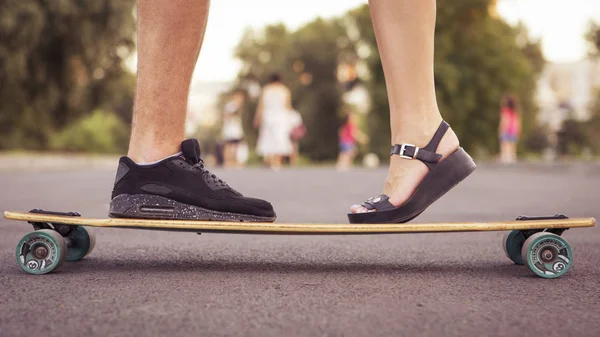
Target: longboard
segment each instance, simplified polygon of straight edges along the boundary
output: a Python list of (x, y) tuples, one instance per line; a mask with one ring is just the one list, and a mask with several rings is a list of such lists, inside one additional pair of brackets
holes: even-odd
[(527, 264), (537, 275), (547, 278), (559, 277), (568, 270), (572, 263), (570, 246), (561, 235), (566, 230), (571, 228), (594, 227), (596, 222), (594, 218), (569, 218), (563, 215), (557, 215), (546, 217), (518, 217), (515, 221), (481, 222), (423, 223), (411, 224), (348, 224), (235, 222), (183, 220), (158, 220), (119, 218), (85, 218), (74, 212), (55, 212), (36, 209), (29, 212), (18, 212), (4, 211), (4, 218), (12, 220), (25, 221), (33, 225), (34, 230), (23, 237), (17, 246), (17, 261), (25, 271), (34, 274), (44, 274), (58, 267), (64, 261), (76, 261), (90, 253), (94, 246), (95, 238), (87, 227), (119, 228), (192, 232), (199, 233), (289, 234), (384, 234), (501, 231), (508, 231), (503, 240), (503, 247), (506, 255), (517, 264)]

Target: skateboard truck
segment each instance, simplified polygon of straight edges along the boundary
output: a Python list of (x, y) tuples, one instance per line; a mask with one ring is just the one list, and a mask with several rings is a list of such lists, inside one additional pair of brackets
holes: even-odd
[[(63, 236), (63, 237), (67, 237), (73, 229), (75, 227), (67, 225), (51, 223), (51, 227), (49, 223), (35, 222), (28, 221), (33, 226), (35, 230), (46, 229), (53, 229)], [(40, 214), (54, 215), (61, 216), (68, 216), (79, 217), (82, 215), (77, 212), (64, 212), (48, 211), (41, 209), (33, 209), (29, 211), (29, 213)]]
[(556, 215), (548, 216), (527, 216), (523, 215), (516, 218), (517, 221), (538, 220), (553, 220), (568, 219), (569, 217), (564, 214), (554, 214)]
[(42, 214), (54, 215), (63, 216), (81, 216), (81, 214), (77, 212), (64, 212), (48, 211), (41, 209), (33, 209), (29, 211), (29, 213)]
[[(561, 214), (557, 214), (549, 216), (527, 216), (523, 215), (516, 218), (517, 221), (527, 221), (548, 220), (556, 220), (569, 219), (569, 217), (564, 214), (560, 213)], [(553, 233), (557, 235), (562, 235), (563, 232), (569, 228), (552, 228), (545, 231), (548, 232)], [(523, 230), (526, 239), (540, 230)]]

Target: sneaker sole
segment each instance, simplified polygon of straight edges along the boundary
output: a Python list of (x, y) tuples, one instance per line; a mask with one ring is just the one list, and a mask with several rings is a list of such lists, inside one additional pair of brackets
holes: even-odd
[(124, 194), (116, 197), (111, 201), (109, 213), (109, 217), (118, 218), (154, 219), (171, 220), (175, 219), (186, 220), (211, 221), (250, 222), (271, 222), (275, 221), (276, 217), (269, 217), (209, 210), (198, 206), (185, 204), (161, 196), (146, 194), (142, 194), (130, 195)]

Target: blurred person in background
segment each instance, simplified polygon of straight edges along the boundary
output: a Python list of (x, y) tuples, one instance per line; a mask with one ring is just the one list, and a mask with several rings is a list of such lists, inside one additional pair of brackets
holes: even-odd
[(356, 156), (358, 154), (357, 143), (364, 144), (368, 143), (368, 136), (363, 133), (359, 128), (357, 122), (357, 115), (353, 112), (348, 112), (346, 116), (343, 124), (339, 130), (339, 146), (340, 150), (336, 166), (338, 171), (346, 171), (351, 167)]
[(291, 90), (282, 82), (281, 75), (277, 73), (270, 74), (268, 83), (264, 87), (260, 96), (254, 120), (254, 126), (259, 129), (259, 134), (256, 151), (258, 155), (262, 157), (265, 165), (274, 170), (279, 170), (282, 165), (283, 156), (290, 156), (293, 152), (293, 144), (290, 136), (291, 128), (291, 116), (293, 112), (291, 104)]
[(307, 131), (302, 119), (302, 117), (298, 111), (292, 110), (290, 113), (290, 125), (291, 127), (290, 136), (292, 143), (292, 152), (289, 156), (289, 164), (292, 166), (296, 166), (298, 161), (299, 153), (299, 143), (301, 139), (305, 136)]
[(516, 98), (511, 95), (506, 95), (503, 99), (501, 104), (499, 129), (500, 147), (500, 161), (503, 163), (513, 163), (517, 161), (517, 143), (521, 130), (521, 121)]
[(224, 142), (223, 151), (224, 167), (239, 167), (240, 163), (238, 159), (239, 155), (238, 156), (239, 149), (243, 146), (244, 136), (242, 121), (242, 115), (244, 99), (244, 93), (239, 90), (235, 90), (224, 107), (223, 114), (222, 138)]
[[(163, 218), (182, 218), (203, 220), (258, 221), (275, 221), (276, 215), (270, 202), (244, 196), (208, 170), (202, 161), (198, 141), (193, 139), (185, 140), (185, 121), (191, 78), (204, 38), (209, 9), (209, 0), (137, 0), (137, 45), (138, 49), (137, 78), (131, 135), (128, 153), (119, 162), (109, 213), (110, 217)], [(442, 118), (436, 99), (433, 62), (436, 0), (370, 0), (369, 7), (385, 79), (390, 113), (390, 164), (381, 194), (351, 207), (347, 217), (351, 223), (402, 223), (412, 220), (469, 175), (477, 167), (470, 157), (460, 146), (456, 134)], [(278, 77), (274, 77), (262, 96), (259, 112), (255, 121), (266, 133), (261, 136), (281, 143), (261, 142), (260, 150), (271, 157), (271, 163), (277, 165), (282, 152), (292, 150), (288, 130), (283, 137), (272, 128), (279, 118), (276, 111), (291, 110), (290, 94)]]

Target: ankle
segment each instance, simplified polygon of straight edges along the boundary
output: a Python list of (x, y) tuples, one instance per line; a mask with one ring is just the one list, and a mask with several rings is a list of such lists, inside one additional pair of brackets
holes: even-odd
[[(425, 147), (431, 140), (438, 126), (432, 130), (434, 131), (429, 130), (422, 132), (403, 133), (401, 138), (399, 136), (393, 144), (411, 144), (421, 148)], [(459, 140), (452, 128), (448, 128), (439, 143), (435, 151), (443, 156), (443, 158), (452, 153), (460, 146)]]
[[(421, 120), (415, 123), (406, 122), (401, 124), (402, 127), (397, 128), (396, 132), (392, 132), (392, 145), (406, 143), (413, 144), (419, 147), (424, 147), (431, 139), (442, 122), (442, 117), (426, 120)], [(450, 128), (447, 132), (451, 132)]]
[(127, 155), (133, 162), (138, 163), (145, 163), (158, 161), (173, 155), (180, 152), (181, 142), (174, 144), (164, 142), (162, 143), (145, 142), (145, 143), (136, 142), (132, 142)]

